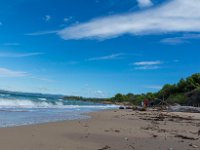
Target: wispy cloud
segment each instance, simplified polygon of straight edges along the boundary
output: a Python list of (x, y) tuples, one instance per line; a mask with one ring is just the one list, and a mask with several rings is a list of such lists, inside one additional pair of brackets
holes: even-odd
[(70, 21), (73, 17), (71, 16), (69, 17), (65, 17), (63, 20), (65, 23)]
[(5, 68), (0, 68), (0, 77), (23, 77), (28, 76), (28, 73), (27, 72), (19, 71), (12, 70)]
[(148, 89), (153, 89), (158, 90), (162, 89), (162, 86), (160, 85), (150, 85), (146, 86), (143, 86)]
[(20, 43), (15, 43), (17, 42), (13, 43), (5, 43), (2, 45), (7, 46), (20, 46)]
[(178, 37), (166, 38), (161, 40), (162, 44), (163, 43), (174, 45), (184, 43), (188, 43), (188, 40), (195, 39), (200, 39), (200, 34), (185, 34), (183, 35)]
[(6, 68), (1, 68), (0, 66), (0, 77), (4, 77), (15, 78), (26, 77), (26, 78), (38, 80), (51, 83), (54, 82), (56, 81), (54, 80), (52, 80), (44, 77), (40, 77), (32, 75), (27, 72), (23, 71), (19, 71), (13, 70)]
[(152, 65), (148, 65), (144, 66), (140, 66), (134, 68), (137, 70), (155, 70), (160, 69), (160, 66)]
[(15, 58), (28, 57), (40, 55), (43, 55), (43, 53), (36, 52), (34, 53), (12, 53), (4, 52), (0, 52), (0, 57), (13, 57)]
[(104, 60), (108, 60), (117, 59), (121, 59), (123, 55), (126, 55), (123, 53), (116, 53), (118, 54), (113, 54), (105, 56), (97, 57), (95, 57), (87, 59), (87, 61), (91, 61)]
[(142, 61), (140, 62), (136, 62), (133, 64), (137, 66), (150, 65), (159, 65), (163, 63), (160, 61)]
[(96, 97), (100, 97), (101, 98), (105, 97), (105, 93), (101, 90), (97, 90), (95, 91), (94, 92), (94, 96)]
[(73, 39), (104, 39), (116, 37), (120, 36), (124, 34), (140, 35), (151, 34), (161, 34), (177, 32), (200, 32), (200, 0), (170, 0), (159, 6), (155, 7), (145, 10), (139, 12), (122, 15), (117, 15), (101, 18), (97, 18), (85, 23), (82, 23), (68, 27), (58, 32), (58, 35), (62, 38), (66, 40)]
[(153, 4), (151, 0), (137, 0), (137, 1), (139, 5), (139, 7), (143, 7), (141, 8), (145, 7), (148, 7), (153, 5)]
[(59, 30), (52, 30), (50, 31), (42, 31), (30, 33), (25, 34), (25, 35), (34, 36), (45, 35), (50, 34), (54, 34), (59, 32)]
[(47, 22), (51, 20), (51, 16), (49, 15), (45, 15), (44, 20)]
[(161, 64), (163, 64), (163, 62), (161, 61), (142, 61), (140, 62), (136, 62), (131, 65), (134, 65), (136, 70), (152, 70), (159, 69)]
[(54, 80), (52, 80), (47, 78), (34, 76), (30, 76), (31, 79), (34, 79), (42, 81), (48, 82), (51, 83), (56, 81)]
[(69, 65), (74, 65), (79, 64), (79, 61), (70, 61), (66, 63)]

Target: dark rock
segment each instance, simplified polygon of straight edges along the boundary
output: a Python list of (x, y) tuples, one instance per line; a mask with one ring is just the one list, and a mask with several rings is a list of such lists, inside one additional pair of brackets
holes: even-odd
[(119, 109), (126, 109), (122, 106), (120, 106)]

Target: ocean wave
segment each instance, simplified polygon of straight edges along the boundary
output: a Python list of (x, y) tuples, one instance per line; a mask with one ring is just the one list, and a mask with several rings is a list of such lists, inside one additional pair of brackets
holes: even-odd
[(30, 112), (30, 110), (23, 110), (19, 109), (21, 110), (16, 109), (12, 110), (8, 109), (0, 109), (0, 112)]
[(45, 98), (38, 98), (38, 100), (44, 101), (48, 100)]
[(52, 107), (53, 105), (53, 104), (46, 102), (35, 101), (27, 100), (10, 99), (9, 99), (0, 99), (0, 108), (41, 108), (39, 107), (43, 108), (45, 107), (49, 108), (47, 107)]
[(9, 97), (11, 95), (9, 94), (2, 94), (1, 92), (0, 97)]
[(58, 101), (36, 101), (32, 100), (10, 99), (0, 99), (0, 108), (59, 108), (78, 109), (84, 108), (87, 109), (96, 109), (94, 108), (103, 109), (114, 108), (117, 106), (115, 105), (84, 105), (84, 103), (79, 105), (68, 104), (64, 104), (64, 102)]

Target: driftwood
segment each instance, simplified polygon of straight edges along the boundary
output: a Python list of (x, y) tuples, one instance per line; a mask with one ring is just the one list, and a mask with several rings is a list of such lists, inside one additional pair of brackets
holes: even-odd
[(200, 108), (196, 107), (188, 106), (182, 106), (179, 105), (175, 106), (171, 106), (169, 107), (169, 111), (174, 112), (187, 112), (196, 113), (200, 113)]
[(104, 147), (97, 150), (106, 150), (111, 148), (111, 147), (107, 145)]

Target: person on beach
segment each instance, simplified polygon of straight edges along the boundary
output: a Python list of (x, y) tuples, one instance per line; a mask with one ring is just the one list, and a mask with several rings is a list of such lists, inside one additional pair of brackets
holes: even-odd
[(144, 101), (142, 101), (141, 104), (142, 107), (144, 107)]
[(144, 106), (145, 108), (148, 107), (149, 103), (150, 102), (146, 99), (145, 101), (144, 99)]

